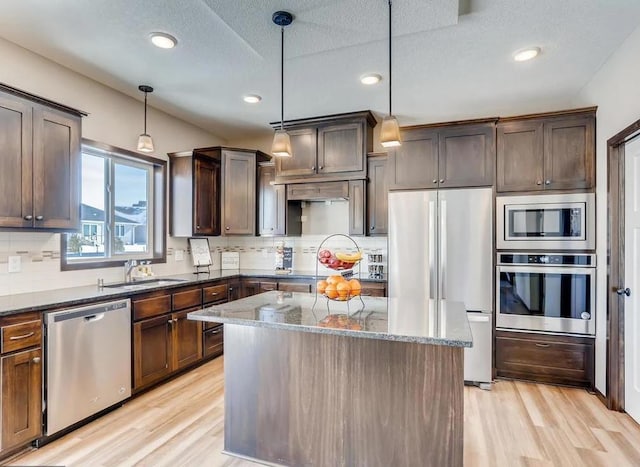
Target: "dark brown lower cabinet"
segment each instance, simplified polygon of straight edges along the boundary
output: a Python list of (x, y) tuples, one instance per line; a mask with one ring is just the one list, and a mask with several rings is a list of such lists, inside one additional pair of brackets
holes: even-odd
[(589, 338), (541, 334), (500, 331), (496, 332), (496, 368), (497, 376), (502, 377), (540, 382), (592, 388), (594, 383), (594, 339)]
[(182, 311), (172, 314), (174, 346), (174, 351), (173, 370), (178, 370), (197, 362), (203, 357), (202, 347), (203, 348), (201, 336), (202, 332), (202, 322), (187, 319), (187, 314), (192, 311), (197, 311), (199, 307)]
[(218, 324), (203, 332), (203, 352), (205, 358), (221, 355), (224, 349), (223, 341), (224, 329), (223, 325)]
[(32, 349), (1, 357), (2, 401), (2, 439), (0, 451), (5, 451), (27, 443), (40, 436), (42, 432), (42, 411), (41, 407), (42, 395), (42, 368), (41, 364), (42, 354), (41, 348)]
[(170, 313), (138, 322), (133, 325), (134, 351), (134, 390), (162, 380), (172, 372), (173, 341), (172, 336), (173, 322)]

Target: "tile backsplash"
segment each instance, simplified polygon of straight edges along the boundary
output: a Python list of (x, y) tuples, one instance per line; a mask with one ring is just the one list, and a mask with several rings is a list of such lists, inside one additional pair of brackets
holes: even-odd
[[(98, 278), (103, 278), (105, 283), (123, 281), (123, 267), (71, 271), (60, 271), (60, 234), (32, 232), (0, 232), (0, 295), (23, 293), (95, 284)], [(317, 249), (326, 237), (325, 235), (304, 235), (300, 237), (210, 237), (209, 241), (214, 264), (213, 269), (220, 269), (220, 252), (225, 251), (236, 251), (240, 253), (240, 267), (244, 269), (273, 269), (275, 262), (275, 248), (282, 241), (285, 246), (293, 247), (293, 258), (294, 270), (315, 271)], [(183, 238), (170, 238), (167, 244), (167, 263), (153, 265), (153, 270), (156, 275), (164, 275), (188, 273), (194, 271), (187, 240)], [(387, 249), (387, 237), (353, 237), (364, 254), (364, 259), (361, 263), (362, 273), (368, 272), (367, 253), (383, 254), (383, 263), (386, 263)], [(331, 249), (346, 249), (353, 246), (345, 237), (336, 237), (325, 244)], [(20, 272), (8, 273), (8, 264), (9, 256), (20, 256)], [(183, 250), (183, 260), (176, 261), (176, 250)]]

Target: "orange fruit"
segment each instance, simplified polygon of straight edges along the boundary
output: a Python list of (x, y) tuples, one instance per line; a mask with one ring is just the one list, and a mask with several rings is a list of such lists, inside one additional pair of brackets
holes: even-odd
[(350, 287), (351, 293), (352, 296), (356, 296), (361, 294), (361, 285), (358, 279), (352, 279), (348, 282)]
[(323, 280), (319, 280), (317, 283), (317, 292), (321, 294), (325, 294), (325, 290), (328, 284), (327, 281)]
[(333, 284), (335, 285), (341, 282), (345, 281), (344, 277), (340, 275), (332, 275), (328, 277), (326, 281), (329, 284)]
[(331, 283), (326, 286), (324, 294), (329, 298), (334, 299), (338, 297), (338, 292), (336, 288), (336, 285)]
[(350, 291), (350, 287), (349, 283), (345, 280), (346, 281), (339, 282), (336, 286), (337, 292), (340, 299), (345, 299), (349, 297)]

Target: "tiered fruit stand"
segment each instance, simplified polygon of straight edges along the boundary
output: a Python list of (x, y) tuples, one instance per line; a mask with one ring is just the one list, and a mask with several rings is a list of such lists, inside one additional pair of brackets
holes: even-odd
[[(361, 287), (358, 279), (347, 280), (354, 275), (354, 270), (357, 266), (358, 278), (361, 277), (361, 268), (362, 252), (354, 239), (347, 235), (341, 234), (334, 234), (325, 238), (319, 245), (317, 255), (315, 280), (316, 278), (315, 298), (312, 310), (314, 310), (321, 297), (325, 297), (327, 309), (327, 323), (331, 328), (334, 320), (331, 316), (331, 302), (345, 302), (347, 307), (347, 318), (360, 311), (364, 310), (364, 302), (361, 296)], [(358, 310), (351, 311), (351, 302), (356, 298), (358, 303)], [(320, 274), (322, 270), (328, 272), (326, 280), (322, 278), (326, 275)]]

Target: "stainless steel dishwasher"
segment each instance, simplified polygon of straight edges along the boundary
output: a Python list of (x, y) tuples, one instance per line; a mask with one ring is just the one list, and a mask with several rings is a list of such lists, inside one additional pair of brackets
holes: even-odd
[(45, 434), (49, 436), (92, 415), (116, 404), (131, 396), (131, 324), (130, 301), (128, 299), (48, 313), (45, 320), (46, 346), (45, 383), (46, 387), (44, 405), (46, 425)]

